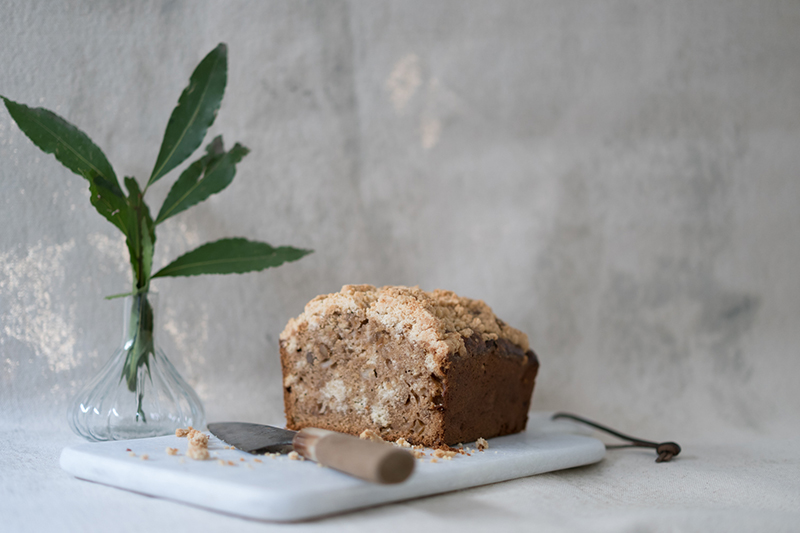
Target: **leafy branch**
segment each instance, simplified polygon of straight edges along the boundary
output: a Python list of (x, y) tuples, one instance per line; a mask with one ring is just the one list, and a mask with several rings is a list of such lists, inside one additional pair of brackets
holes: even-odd
[[(25, 135), (45, 153), (53, 154), (60, 163), (89, 182), (90, 202), (98, 212), (125, 235), (133, 276), (132, 292), (109, 297), (134, 296), (131, 318), (134, 335), (121, 378), (126, 380), (130, 391), (137, 392), (138, 369), (144, 365), (149, 369), (149, 358), (153, 353), (153, 317), (147, 294), (152, 278), (252, 272), (298, 260), (312, 251), (288, 246), (273, 247), (266, 243), (237, 238), (228, 238), (205, 244), (179, 257), (153, 275), (152, 270), (157, 226), (166, 220), (205, 200), (230, 185), (235, 175), (237, 165), (250, 151), (238, 143), (225, 152), (222, 136), (218, 136), (207, 145), (204, 155), (190, 164), (176, 180), (154, 219), (144, 199), (149, 187), (185, 161), (200, 147), (220, 108), (227, 81), (227, 46), (221, 43), (204, 58), (194, 70), (169, 119), (156, 162), (144, 188), (132, 177), (124, 177), (125, 192), (105, 155), (85, 133), (58, 115), (44, 108), (31, 108), (0, 95), (9, 113)], [(140, 414), (145, 422), (139, 396)]]

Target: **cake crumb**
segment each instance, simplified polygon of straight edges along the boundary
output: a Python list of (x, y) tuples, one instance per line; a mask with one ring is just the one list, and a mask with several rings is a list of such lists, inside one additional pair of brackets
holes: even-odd
[(246, 460), (242, 457), (239, 458), (240, 462), (244, 462)]
[(134, 452), (130, 452), (128, 455), (131, 457), (136, 457), (136, 454)]
[(483, 451), (489, 448), (489, 445), (487, 441), (483, 438), (478, 438), (475, 443), (477, 450), (482, 451)]
[(296, 451), (293, 451), (289, 452), (288, 457), (291, 460), (301, 461), (305, 459)]
[(235, 464), (234, 462), (229, 460), (228, 462), (227, 460), (227, 464), (230, 466), (236, 466), (236, 462)]
[(433, 452), (433, 456), (438, 458), (442, 458), (451, 459), (458, 453), (455, 451), (438, 449)]
[(257, 463), (262, 463), (264, 462), (257, 458), (254, 458), (253, 461)]
[(225, 461), (221, 459), (218, 459), (217, 462), (219, 465), (224, 466), (226, 465)]
[(129, 452), (133, 451), (129, 448), (126, 448), (127, 453), (128, 452)]
[(411, 445), (405, 438), (401, 437), (395, 441), (395, 444), (401, 447), (406, 448), (411, 448)]
[(190, 445), (193, 445), (201, 447), (207, 447), (209, 439), (209, 436), (199, 431), (193, 429), (187, 435)]
[(147, 460), (149, 459), (149, 455), (147, 454), (143, 454), (141, 457), (142, 460)]
[(194, 460), (206, 460), (210, 458), (209, 454), (208, 449), (203, 447), (189, 446), (189, 447), (186, 453), (186, 456)]
[(411, 452), (413, 456), (417, 459), (420, 459), (426, 456), (425, 455), (421, 450), (413, 449), (412, 448)]
[(190, 426), (188, 433), (186, 434), (188, 441), (188, 448), (186, 454), (186, 456), (194, 460), (206, 460), (210, 458), (208, 447), (209, 436), (201, 432), (196, 430)]
[(171, 455), (172, 456), (177, 455), (178, 452), (178, 448), (175, 448), (167, 447), (166, 450), (165, 449), (167, 455)]
[(438, 460), (434, 457), (433, 456), (430, 460), (430, 463), (438, 463)]
[(359, 436), (360, 439), (373, 441), (376, 442), (384, 442), (384, 440), (379, 434), (374, 431), (370, 429), (365, 429)]
[(176, 437), (186, 437), (190, 432), (194, 430), (195, 429), (191, 426), (187, 427), (189, 428), (180, 428), (176, 429), (175, 434)]

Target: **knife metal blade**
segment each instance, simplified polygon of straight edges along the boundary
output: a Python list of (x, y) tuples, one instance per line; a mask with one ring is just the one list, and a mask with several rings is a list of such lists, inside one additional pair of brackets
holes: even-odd
[(258, 455), (269, 453), (288, 453), (294, 450), (292, 442), (297, 432), (272, 426), (259, 424), (238, 422), (221, 422), (208, 424), (209, 431), (221, 440), (245, 452)]

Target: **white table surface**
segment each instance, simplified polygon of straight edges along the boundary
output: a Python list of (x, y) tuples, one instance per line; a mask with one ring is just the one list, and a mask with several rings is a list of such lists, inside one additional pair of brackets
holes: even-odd
[(0, 515), (3, 532), (32, 531), (211, 531), (371, 531), (424, 528), (439, 531), (496, 531), (500, 525), (504, 531), (612, 531), (616, 532), (669, 531), (800, 531), (800, 456), (797, 439), (738, 437), (731, 443), (709, 439), (681, 440), (684, 452), (672, 463), (655, 465), (653, 452), (636, 450), (610, 451), (600, 464), (404, 502), (300, 524), (278, 524), (244, 520), (75, 479), (59, 467), (58, 460), (62, 447), (82, 442), (63, 425), (50, 428), (0, 424)]

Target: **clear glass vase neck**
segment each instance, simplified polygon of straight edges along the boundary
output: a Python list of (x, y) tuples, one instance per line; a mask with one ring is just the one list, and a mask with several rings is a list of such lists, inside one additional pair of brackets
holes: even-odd
[(159, 294), (153, 291), (145, 291), (124, 297), (124, 306), (122, 330), (123, 331), (121, 345), (124, 347), (135, 339), (139, 325), (147, 323), (147, 308), (149, 307), (151, 316), (149, 320), (153, 323), (151, 328), (154, 339), (155, 337), (155, 325), (157, 321)]

